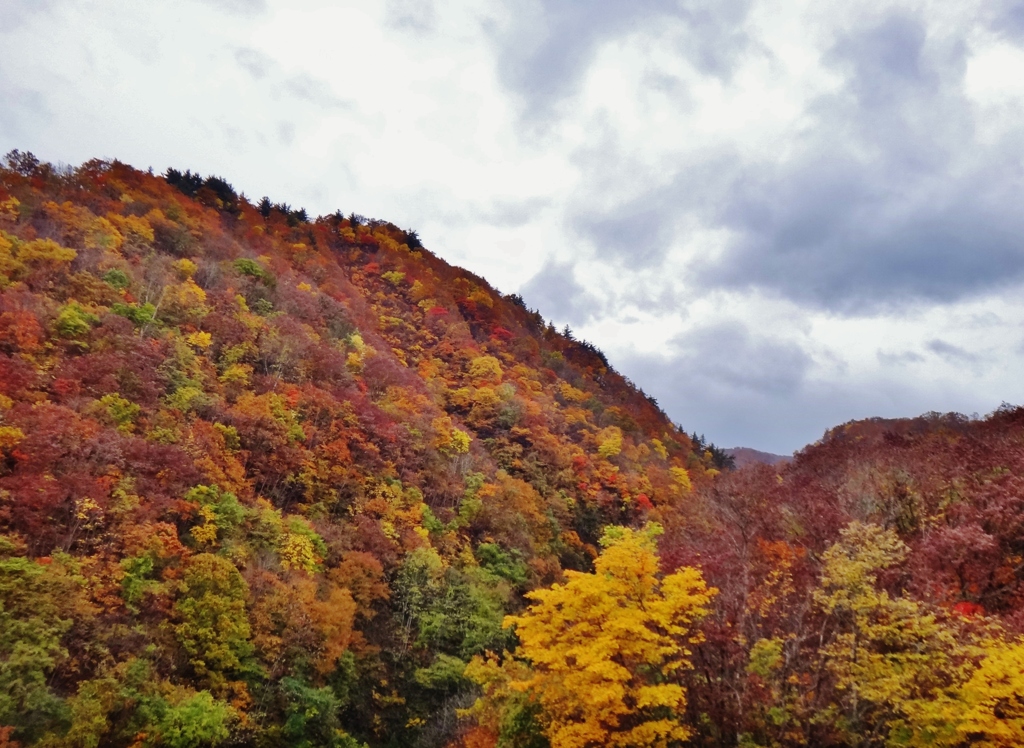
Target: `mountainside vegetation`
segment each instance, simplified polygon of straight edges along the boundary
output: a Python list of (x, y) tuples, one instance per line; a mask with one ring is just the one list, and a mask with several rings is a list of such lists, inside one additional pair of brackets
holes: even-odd
[(159, 176), (106, 160), (59, 168), (14, 151), (0, 170), (0, 746), (446, 746), (464, 748), (595, 748), (599, 746), (1017, 746), (1024, 739), (1024, 410), (1005, 406), (982, 421), (951, 415), (846, 424), (785, 463), (734, 468), (727, 452), (685, 432), (591, 345), (424, 248), (415, 232), (353, 214), (316, 217), (268, 198), (253, 203), (223, 179), (172, 170)]

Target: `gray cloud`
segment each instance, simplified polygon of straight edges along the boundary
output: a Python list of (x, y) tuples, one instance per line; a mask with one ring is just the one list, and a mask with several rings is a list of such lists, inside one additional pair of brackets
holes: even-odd
[[(656, 268), (691, 217), (706, 226), (728, 229), (734, 238), (719, 257), (698, 257), (687, 270), (701, 288), (757, 289), (809, 306), (846, 314), (871, 313), (918, 303), (947, 303), (1001, 289), (1024, 279), (1024, 220), (1019, 189), (1024, 131), (1018, 130), (994, 144), (978, 144), (969, 103), (963, 93), (966, 30), (953, 41), (931, 41), (922, 19), (901, 11), (841, 35), (823, 59), (846, 80), (840, 91), (816, 100), (811, 111), (816, 125), (791, 136), (792, 155), (785, 160), (756, 162), (726, 151), (687, 156), (663, 167), (673, 177), (619, 205), (598, 212), (584, 200), (573, 206), (570, 225), (593, 245), (602, 259)], [(578, 157), (578, 162), (596, 185), (630, 171), (612, 142)]]
[[(990, 401), (980, 393), (941, 394), (903, 376), (887, 379), (823, 381), (809, 378), (809, 355), (795, 344), (757, 337), (739, 326), (728, 324), (694, 331), (677, 341), (678, 350), (667, 357), (651, 355), (618, 356), (612, 364), (644, 388), (686, 431), (702, 433), (720, 446), (750, 446), (783, 455), (821, 436), (830, 427), (856, 419), (872, 417), (906, 417), (936, 409), (961, 411), (990, 410), (998, 405), (998, 397)], [(910, 353), (905, 359), (914, 361), (917, 354)]]
[(256, 15), (264, 12), (267, 8), (267, 4), (266, 0), (199, 0), (205, 4), (226, 11), (233, 13), (245, 15)]
[(515, 20), (511, 28), (495, 33), (498, 49), (498, 71), (503, 84), (522, 98), (527, 119), (542, 123), (564, 98), (574, 93), (601, 43), (640, 30), (662, 30), (665, 17), (680, 21), (677, 45), (679, 52), (704, 71), (724, 76), (730, 73), (736, 57), (749, 41), (742, 31), (743, 21), (751, 4), (751, 0), (634, 0), (628, 3), (617, 0), (538, 0), (529, 6), (519, 1), (510, 3), (510, 12)]
[(277, 131), (278, 141), (284, 146), (290, 146), (294, 141), (295, 137), (296, 127), (294, 123), (286, 121), (282, 121), (277, 124)]
[(298, 74), (287, 79), (284, 83), (285, 90), (294, 97), (324, 108), (337, 108), (348, 109), (352, 108), (352, 103), (342, 99), (334, 94), (329, 85), (324, 81), (305, 74)]
[(32, 135), (34, 130), (51, 118), (44, 95), (38, 91), (17, 85), (5, 73), (0, 65), (0, 119), (0, 135), (4, 140), (20, 144), (16, 147), (24, 149), (25, 145), (21, 140)]
[(254, 78), (257, 80), (261, 80), (267, 76), (274, 66), (273, 60), (265, 54), (255, 49), (241, 48), (235, 51), (235, 58), (239, 65)]
[(947, 361), (954, 364), (977, 363), (980, 357), (961, 347), (939, 339), (933, 339), (927, 343), (925, 347), (930, 351)]
[(819, 128), (799, 159), (734, 183), (720, 219), (742, 236), (719, 263), (703, 271), (705, 281), (724, 285), (761, 287), (807, 304), (850, 312), (917, 301), (949, 302), (1024, 280), (1024, 214), (1019, 210), (1017, 140), (987, 148), (975, 144), (968, 103), (962, 97), (959, 86), (965, 69), (963, 43), (927, 48), (925, 28), (919, 19), (900, 14), (840, 38), (828, 57), (848, 78), (844, 91), (819, 102)]
[(714, 390), (745, 391), (765, 396), (779, 396), (789, 394), (799, 388), (812, 362), (810, 356), (797, 345), (791, 342), (753, 337), (745, 327), (737, 323), (722, 323), (696, 329), (674, 339), (669, 346), (676, 352), (673, 360), (702, 380), (705, 388)]
[(723, 323), (694, 330), (674, 339), (668, 357), (638, 355), (618, 359), (612, 363), (650, 393), (688, 431), (700, 431), (722, 446), (749, 445), (784, 453), (806, 440), (809, 428), (814, 429), (821, 423), (821, 416), (793, 403), (809, 399), (806, 378), (811, 362), (809, 355), (794, 343), (755, 337), (738, 323)]
[(1001, 2), (994, 2), (989, 5), (989, 27), (1009, 39), (1019, 41), (1024, 39), (1024, 0), (1005, 0)]
[(395, 27), (420, 32), (428, 32), (433, 29), (436, 19), (436, 11), (433, 0), (387, 0), (386, 7), (386, 13), (390, 24)]
[(921, 363), (925, 361), (925, 357), (919, 353), (914, 351), (892, 352), (877, 350), (876, 355), (880, 363), (887, 366), (901, 367), (907, 364)]
[(493, 202), (486, 208), (474, 213), (473, 218), (491, 225), (512, 228), (521, 226), (533, 220), (539, 212), (550, 205), (550, 200), (542, 197), (537, 197), (520, 200), (497, 200)]
[(44, 12), (48, 12), (63, 0), (4, 0), (0, 5), (0, 29), (8, 33), (17, 29), (29, 20), (31, 16)]
[(529, 281), (520, 290), (520, 294), (529, 307), (541, 310), (545, 318), (566, 322), (575, 325), (582, 325), (599, 312), (603, 304), (592, 292), (577, 281), (574, 275), (572, 264), (549, 262)]

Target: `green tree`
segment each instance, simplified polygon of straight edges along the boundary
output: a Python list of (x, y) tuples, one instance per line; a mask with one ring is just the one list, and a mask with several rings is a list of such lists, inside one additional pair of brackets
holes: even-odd
[(224, 685), (226, 675), (240, 672), (254, 649), (249, 640), (250, 628), (246, 613), (247, 585), (233, 564), (226, 559), (212, 554), (199, 554), (191, 559), (185, 572), (175, 610), (179, 622), (174, 631), (197, 673), (206, 676), (214, 687)]
[(62, 640), (73, 622), (62, 614), (61, 598), (66, 592), (66, 584), (52, 568), (13, 554), (20, 552), (17, 544), (0, 535), (0, 725), (14, 726), (16, 738), (28, 743), (66, 717), (66, 705), (48, 687), (48, 678), (53, 669), (68, 656)]

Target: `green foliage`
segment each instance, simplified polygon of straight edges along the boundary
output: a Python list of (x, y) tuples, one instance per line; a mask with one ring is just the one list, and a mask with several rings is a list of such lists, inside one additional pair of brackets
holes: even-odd
[(111, 286), (119, 290), (127, 289), (131, 283), (129, 276), (122, 270), (115, 268), (106, 272), (103, 276), (104, 281)]
[(229, 560), (210, 554), (199, 554), (190, 560), (180, 586), (180, 596), (174, 608), (178, 622), (173, 629), (196, 672), (205, 677), (215, 686), (222, 686), (226, 677), (243, 672), (253, 649), (249, 641), (250, 627), (246, 612), (248, 588), (235, 566)]
[(281, 680), (281, 690), (286, 702), (286, 719), (280, 730), (288, 745), (298, 748), (359, 748), (360, 744), (344, 732), (340, 727), (339, 713), (345, 704), (331, 687), (314, 688), (298, 679), (289, 677)]
[(500, 545), (493, 543), (482, 543), (475, 549), (476, 556), (481, 566), (489, 572), (516, 585), (523, 585), (528, 581), (527, 568), (519, 553), (505, 551)]
[(276, 284), (276, 280), (261, 264), (254, 260), (247, 258), (240, 258), (234, 261), (233, 266), (238, 273), (256, 279), (268, 287), (272, 287)]
[(89, 313), (77, 302), (71, 301), (60, 310), (53, 326), (55, 332), (59, 337), (70, 340), (74, 340), (87, 335), (98, 321), (97, 317)]
[(111, 310), (114, 314), (118, 315), (130, 320), (134, 324), (139, 327), (154, 323), (156, 319), (156, 308), (152, 303), (138, 304), (134, 303), (128, 304), (121, 302), (117, 302), (112, 305)]
[(173, 748), (200, 748), (204, 746), (215, 746), (225, 742), (230, 734), (230, 728), (236, 717), (235, 710), (226, 703), (214, 699), (208, 691), (202, 691), (187, 698), (176, 704), (167, 706), (154, 726), (160, 744)]
[(16, 738), (30, 743), (46, 730), (62, 723), (67, 717), (67, 706), (49, 687), (49, 675), (68, 655), (62, 640), (72, 623), (63, 611), (62, 596), (67, 592), (67, 584), (53, 568), (16, 555), (17, 545), (0, 535), (0, 725), (14, 726)]
[(104, 409), (107, 416), (116, 426), (117, 430), (123, 433), (130, 433), (134, 430), (135, 422), (141, 411), (140, 406), (115, 393), (110, 393), (100, 398), (99, 403)]
[(233, 493), (220, 491), (218, 487), (200, 485), (189, 490), (184, 497), (186, 501), (198, 504), (200, 509), (199, 513), (204, 522), (193, 529), (192, 534), (200, 543), (213, 543), (230, 537), (246, 518), (246, 511)]
[(124, 572), (124, 576), (121, 583), (122, 591), (122, 597), (129, 610), (137, 613), (139, 609), (138, 605), (144, 598), (147, 593), (161, 588), (161, 584), (152, 578), (156, 565), (151, 553), (147, 553), (142, 555), (123, 559), (120, 564)]
[(415, 681), (424, 688), (443, 691), (456, 691), (466, 683), (464, 675), (466, 667), (466, 662), (456, 657), (441, 653), (436, 656), (434, 661), (429, 667), (417, 669), (414, 674)]

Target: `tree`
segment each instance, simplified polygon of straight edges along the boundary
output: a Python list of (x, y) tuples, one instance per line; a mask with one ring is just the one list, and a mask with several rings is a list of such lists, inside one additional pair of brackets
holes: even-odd
[(521, 644), (515, 655), (531, 662), (532, 677), (511, 681), (510, 688), (534, 694), (542, 707), (545, 733), (553, 745), (562, 748), (595, 748), (599, 746), (661, 746), (686, 740), (691, 731), (679, 721), (686, 704), (686, 692), (680, 681), (681, 672), (690, 666), (688, 646), (700, 639), (692, 625), (707, 612), (707, 606), (716, 591), (707, 588), (698, 569), (685, 568), (659, 579), (655, 539), (661, 528), (651, 524), (644, 529), (608, 528), (601, 541), (604, 549), (595, 563), (595, 573), (566, 572), (569, 582), (527, 595), (535, 602), (523, 615), (506, 618), (506, 625), (514, 625)]
[(841, 539), (824, 553), (821, 582), (814, 594), (815, 602), (834, 627), (832, 636), (821, 647), (820, 654), (825, 666), (835, 679), (835, 704), (818, 715), (822, 721), (831, 722), (849, 746), (883, 745), (902, 730), (905, 715), (913, 700), (932, 699), (937, 691), (956, 678), (961, 648), (953, 631), (917, 601), (891, 595), (878, 584), (879, 574), (905, 560), (910, 551), (892, 530), (884, 530), (876, 525), (853, 522), (841, 532)]
[(15, 554), (21, 549), (6, 536), (0, 535), (0, 725), (12, 726), (17, 739), (34, 739), (43, 730), (61, 718), (65, 709), (63, 702), (51, 692), (48, 681), (53, 669), (69, 655), (61, 642), (72, 623), (71, 619), (63, 617), (60, 602), (69, 592), (58, 575), (51, 568)]
[(233, 564), (224, 558), (210, 554), (199, 554), (192, 558), (186, 570), (181, 586), (181, 596), (175, 607), (179, 622), (174, 630), (198, 674), (207, 676), (214, 686), (223, 685), (225, 674), (240, 671), (253, 649), (249, 641), (250, 627), (246, 612), (247, 585)]
[(908, 709), (910, 716), (907, 734), (901, 742), (915, 746), (933, 746), (937, 748), (1013, 748), (1024, 744), (1024, 639), (1009, 642), (996, 638), (982, 643), (983, 659), (968, 677), (942, 694), (912, 703)]

